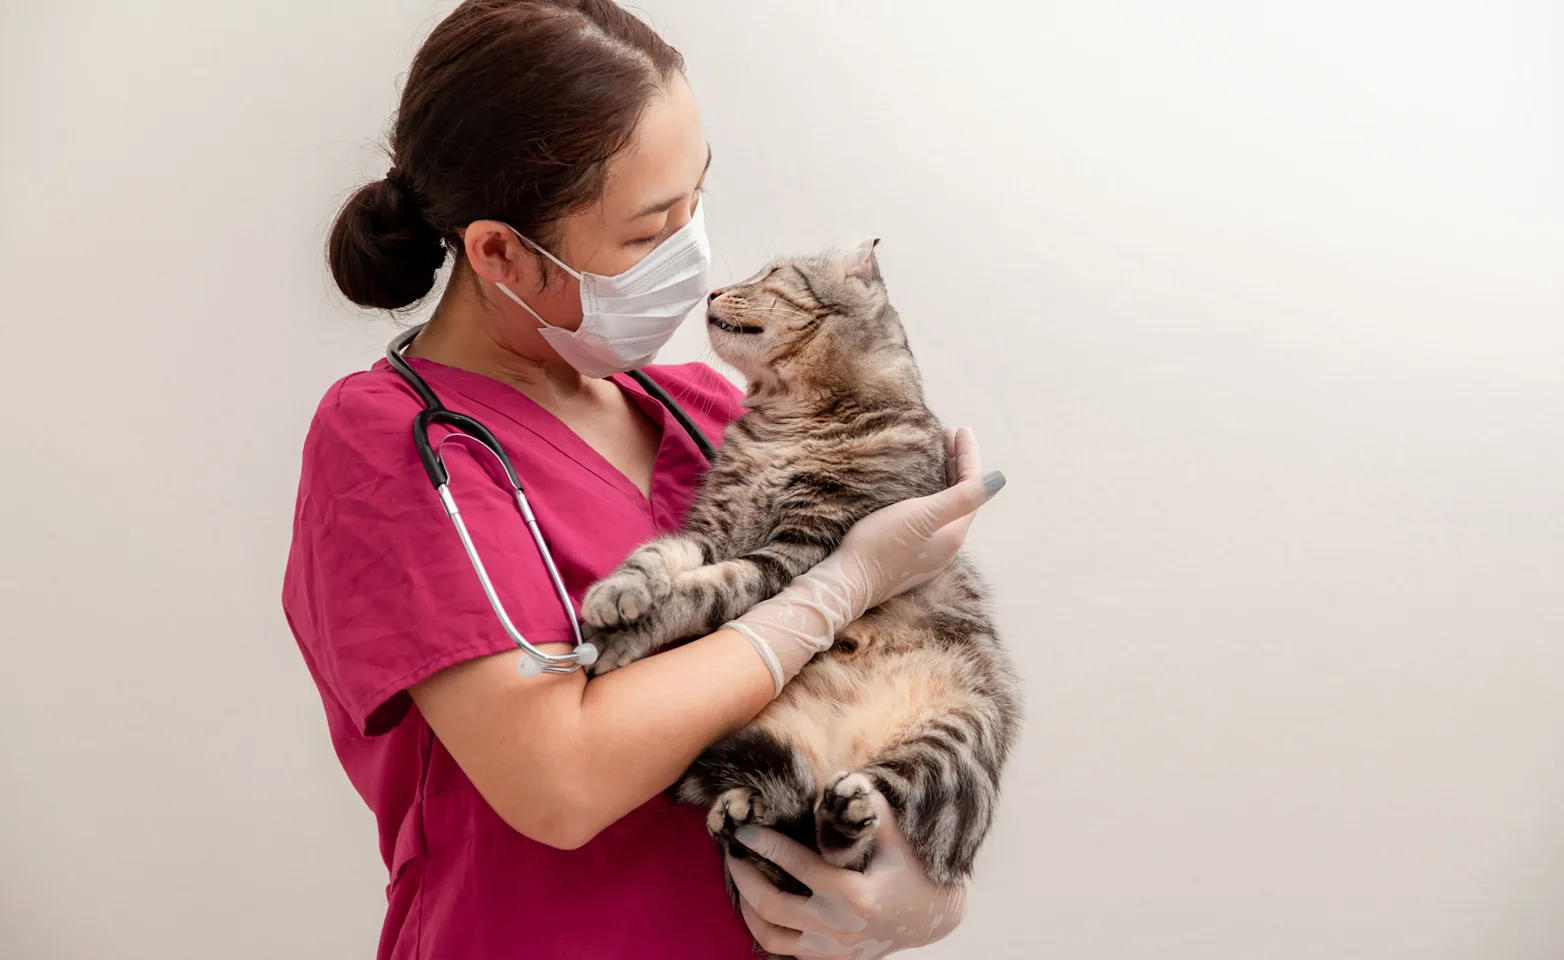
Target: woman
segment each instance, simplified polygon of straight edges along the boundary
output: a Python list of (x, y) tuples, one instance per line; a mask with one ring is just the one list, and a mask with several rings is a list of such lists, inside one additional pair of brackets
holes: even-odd
[[(743, 909), (733, 911), (701, 810), (672, 804), (662, 793), (705, 746), (752, 717), (847, 621), (948, 565), (986, 493), (969, 432), (954, 440), (962, 480), (941, 494), (887, 508), (858, 524), (833, 557), (727, 628), (589, 682), (583, 672), (527, 677), (415, 455), (410, 426), (423, 403), (384, 361), (331, 386), (307, 436), (283, 605), (322, 698), (341, 763), (376, 818), (390, 885), (380, 958), (671, 958), (729, 960), (750, 956), (752, 936), (771, 951), (800, 956), (870, 956), (939, 939), (960, 919), (964, 891), (934, 888), (909, 857), (885, 856), (863, 875), (833, 869), (807, 849), (769, 830), (744, 840), (816, 891), (810, 900), (781, 893), (742, 862), (733, 865)], [(409, 72), (391, 139), (393, 170), (349, 199), (330, 236), (330, 268), (344, 295), (363, 306), (398, 309), (426, 297), (448, 252), (455, 266), (430, 321), (407, 355), (446, 406), (484, 421), (513, 459), (573, 600), (647, 538), (677, 526), (705, 467), (692, 438), (624, 372), (649, 360), (704, 293), (706, 254), (699, 197), (710, 155), (679, 54), (609, 0), (476, 0), (461, 5), (426, 39)], [(513, 502), (479, 459), (454, 442), (444, 448), (453, 493), (496, 587), (522, 635), (549, 652), (570, 651), (571, 626)], [(708, 368), (691, 365), (648, 370), (712, 439), (740, 412), (738, 394)], [(604, 278), (641, 277), (610, 315), (597, 298)], [(889, 811), (881, 810), (886, 850), (900, 841)]]

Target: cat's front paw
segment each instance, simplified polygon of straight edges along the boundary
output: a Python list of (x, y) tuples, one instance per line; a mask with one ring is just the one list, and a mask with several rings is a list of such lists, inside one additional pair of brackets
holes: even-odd
[(868, 776), (860, 772), (846, 772), (833, 777), (827, 784), (815, 807), (817, 844), (823, 858), (837, 867), (860, 870), (866, 867), (873, 854), (876, 829), (879, 823), (873, 800), (877, 790)]
[(627, 665), (653, 653), (661, 645), (656, 642), (656, 638), (638, 625), (618, 628), (594, 629), (589, 625), (583, 631), (583, 639), (598, 649), (598, 658), (588, 669), (591, 676), (598, 676)]
[(589, 626), (598, 629), (621, 628), (644, 621), (649, 611), (672, 594), (675, 577), (702, 565), (701, 547), (686, 537), (668, 536), (651, 542), (640, 548), (617, 570), (589, 588), (581, 604), (582, 618)]
[(611, 575), (591, 587), (583, 598), (581, 609), (583, 619), (588, 626), (599, 629), (608, 629), (627, 626), (639, 620), (660, 600), (665, 598), (671, 591), (671, 580), (668, 576), (637, 569), (627, 569)]

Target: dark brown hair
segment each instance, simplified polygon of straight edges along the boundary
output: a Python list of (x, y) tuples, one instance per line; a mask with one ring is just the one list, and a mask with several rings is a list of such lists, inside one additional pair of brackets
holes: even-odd
[(476, 219), (500, 219), (540, 243), (552, 243), (559, 219), (595, 202), (601, 195), (607, 161), (627, 145), (643, 112), (671, 74), (683, 71), (682, 57), (643, 22), (610, 0), (467, 0), (436, 27), (415, 56), (401, 98), (389, 144), (393, 164), (385, 179), (363, 186), (343, 205), (329, 237), (328, 258), (334, 279), (346, 298), (362, 306), (392, 309), (411, 305), (430, 293), (448, 250), (461, 257), (461, 230)]

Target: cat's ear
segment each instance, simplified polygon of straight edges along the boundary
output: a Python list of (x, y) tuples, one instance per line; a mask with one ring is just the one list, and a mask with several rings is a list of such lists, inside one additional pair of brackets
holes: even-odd
[(882, 279), (879, 267), (874, 251), (880, 240), (877, 236), (861, 242), (848, 253), (845, 259), (847, 276), (860, 278), (870, 282), (880, 282)]

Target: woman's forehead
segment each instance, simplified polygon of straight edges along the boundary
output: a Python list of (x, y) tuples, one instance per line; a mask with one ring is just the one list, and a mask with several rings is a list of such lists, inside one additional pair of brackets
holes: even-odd
[(658, 212), (691, 195), (702, 179), (710, 155), (694, 95), (681, 75), (672, 75), (665, 91), (650, 102), (629, 144), (609, 162), (602, 206), (605, 221), (626, 222)]

